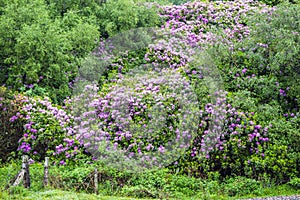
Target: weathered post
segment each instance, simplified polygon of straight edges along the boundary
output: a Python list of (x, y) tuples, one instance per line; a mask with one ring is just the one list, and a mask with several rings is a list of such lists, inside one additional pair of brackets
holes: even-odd
[(28, 155), (23, 155), (22, 158), (22, 171), (24, 171), (24, 176), (23, 180), (24, 188), (30, 188), (30, 174), (29, 170)]
[[(24, 175), (25, 171), (22, 169), (15, 177), (11, 182), (12, 184), (13, 182), (12, 186), (16, 186), (20, 184), (23, 179), (24, 181)], [(6, 188), (7, 189), (11, 186), (9, 185), (7, 185)]]
[(48, 186), (49, 182), (48, 180), (49, 178), (48, 179), (49, 175), (49, 157), (45, 157), (44, 170), (44, 182), (43, 180), (44, 187)]
[(98, 194), (98, 172), (97, 168), (95, 168), (94, 173), (94, 191), (97, 196)]

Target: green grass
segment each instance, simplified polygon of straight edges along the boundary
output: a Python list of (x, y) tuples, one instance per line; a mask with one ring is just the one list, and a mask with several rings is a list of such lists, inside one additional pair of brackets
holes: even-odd
[[(99, 195), (85, 193), (83, 192), (75, 192), (75, 188), (70, 184), (73, 180), (76, 184), (82, 168), (76, 168), (75, 175), (66, 179), (64, 183), (60, 184), (55, 184), (48, 188), (43, 188), (42, 184), (43, 176), (43, 166), (40, 164), (35, 164), (31, 166), (31, 189), (24, 189), (22, 186), (12, 187), (8, 190), (4, 188), (17, 172), (19, 169), (19, 165), (14, 163), (6, 166), (0, 167), (0, 200), (18, 200), (16, 199), (33, 200), (37, 199), (40, 200), (53, 200), (78, 200), (84, 199), (91, 200), (95, 199), (106, 200), (128, 200), (143, 199), (141, 198), (125, 197), (130, 196), (138, 195), (140, 191), (136, 190), (137, 186), (151, 190), (151, 192), (161, 199), (205, 200), (228, 200), (258, 197), (279, 196), (285, 196), (300, 195), (300, 188), (295, 186), (292, 187), (288, 184), (276, 186), (267, 187), (261, 182), (254, 187), (252, 183), (249, 179), (245, 179), (237, 178), (230, 181), (219, 183), (221, 182), (210, 180), (199, 180), (202, 182), (198, 182), (188, 177), (180, 176), (173, 177), (173, 179), (169, 179), (163, 186), (150, 188), (146, 187), (149, 183), (152, 184), (163, 180), (167, 176), (164, 173), (148, 174), (143, 177), (139, 177), (139, 182), (135, 182), (135, 186), (131, 183), (125, 183), (124, 188), (128, 187), (128, 190), (123, 190), (120, 188), (111, 187), (110, 182), (99, 182)], [(53, 173), (59, 169), (53, 167), (50, 171)], [(60, 168), (60, 174), (64, 174), (67, 173)], [(235, 194), (235, 197), (230, 197), (230, 192)], [(60, 178), (58, 181), (62, 181)], [(148, 198), (142, 198), (145, 200)]]
[(134, 200), (137, 198), (123, 197), (104, 196), (92, 194), (78, 193), (69, 191), (55, 190), (48, 190), (36, 192), (32, 191), (24, 191), (25, 189), (23, 191), (19, 191), (22, 193), (16, 194), (12, 194), (10, 195), (6, 192), (0, 192), (0, 199), (7, 200), (15, 200), (19, 199), (26, 200), (74, 200), (82, 200), (80, 199), (89, 200)]
[[(85, 199), (92, 200), (131, 200), (142, 199), (140, 198), (125, 197), (113, 196), (105, 196), (92, 194), (80, 193), (69, 191), (64, 191), (55, 189), (51, 189), (39, 191), (33, 191), (29, 189), (25, 189), (20, 186), (11, 189), (11, 194), (8, 193), (8, 191), (0, 192), (0, 200), (16, 200), (20, 199), (25, 200), (80, 200), (87, 200)], [(258, 197), (279, 196), (285, 196), (300, 195), (300, 190), (294, 190), (289, 187), (284, 185), (276, 187), (270, 188), (265, 188), (261, 191), (261, 195)], [(251, 195), (235, 197), (231, 197), (214, 194), (208, 194), (200, 193), (194, 197), (169, 198), (167, 199), (183, 199), (187, 200), (214, 199), (221, 199), (227, 200), (249, 198), (257, 197), (258, 196)], [(145, 200), (149, 200), (151, 199), (142, 198)]]
[[(297, 190), (288, 186), (289, 185), (278, 185), (280, 186), (276, 186), (270, 187), (271, 188), (266, 187), (262, 189), (261, 189), (259, 197), (260, 197), (265, 198), (263, 197), (278, 196), (292, 196), (296, 195), (300, 196), (300, 190)], [(241, 196), (241, 198), (255, 198), (259, 196), (256, 195), (244, 195), (246, 196)]]

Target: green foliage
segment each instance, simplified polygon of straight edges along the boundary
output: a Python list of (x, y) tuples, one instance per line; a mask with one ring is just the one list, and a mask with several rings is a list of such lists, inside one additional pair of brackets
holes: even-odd
[[(220, 48), (213, 53), (217, 55), (216, 60), (222, 73), (222, 76), (226, 82), (225, 88), (230, 91), (236, 91), (245, 90), (251, 92), (251, 97), (257, 98), (259, 103), (267, 103), (273, 100), (278, 100), (281, 104), (283, 109), (294, 106), (296, 103), (294, 99), (299, 97), (299, 84), (297, 84), (299, 77), (299, 63), (300, 47), (299, 45), (300, 37), (299, 33), (300, 27), (299, 21), (295, 20), (299, 18), (299, 5), (287, 6), (280, 6), (270, 14), (262, 14), (247, 18), (247, 24), (251, 25), (252, 33), (249, 37), (245, 38), (243, 41), (233, 42), (233, 49), (224, 48)], [(280, 94), (280, 89), (282, 89), (284, 93)]]
[(80, 59), (88, 54), (95, 46), (95, 41), (99, 34), (96, 26), (92, 24), (89, 20), (79, 16), (73, 12), (67, 12), (63, 18), (51, 18), (49, 11), (43, 0), (36, 0), (28, 2), (19, 1), (13, 2), (7, 1), (0, 19), (0, 38), (1, 44), (0, 48), (4, 50), (0, 54), (1, 62), (0, 83), (12, 86), (14, 90), (19, 90), (23, 87), (29, 87), (37, 82), (41, 88), (45, 88), (46, 93), (56, 102), (62, 102), (64, 98), (70, 94), (70, 89), (68, 85), (75, 77), (80, 63)]
[(101, 4), (105, 2), (105, 0), (101, 1), (91, 0), (87, 0), (83, 1), (79, 0), (71, 0), (67, 1), (57, 0), (46, 0), (46, 2), (50, 9), (53, 16), (63, 16), (71, 10), (75, 10), (79, 11), (80, 15), (85, 16), (87, 16), (98, 9)]
[(294, 188), (299, 190), (300, 188), (300, 178), (292, 178), (288, 183), (288, 185), (293, 186), (291, 187), (295, 187)]
[[(270, 129), (269, 136), (274, 146), (271, 148), (271, 152), (273, 152), (272, 149), (277, 151), (273, 153), (277, 154), (277, 158), (272, 158), (278, 163), (276, 176), (281, 174), (285, 174), (288, 178), (287, 173), (291, 176), (295, 173), (296, 177), (300, 175), (298, 170), (300, 165), (300, 148), (298, 144), (300, 139), (299, 126), (299, 117), (288, 117), (288, 120), (282, 119), (274, 120)], [(276, 165), (269, 163), (268, 166), (272, 166), (276, 167)]]
[(99, 161), (94, 163), (90, 162), (83, 162), (81, 159), (81, 162), (72, 166), (69, 165), (65, 166), (58, 166), (60, 167), (55, 166), (51, 167), (50, 183), (52, 187), (57, 188), (62, 188), (66, 190), (71, 190), (79, 192), (87, 192), (91, 193), (94, 192), (94, 188), (93, 184), (94, 178), (94, 173), (95, 175), (94, 169), (97, 168), (98, 170), (99, 194), (104, 195), (115, 195), (121, 192), (121, 188), (126, 185), (127, 180), (133, 175), (128, 173), (120, 171), (114, 168), (108, 167), (104, 165)]
[[(6, 192), (0, 192), (0, 198), (5, 199), (18, 197), (24, 199), (34, 199), (43, 197), (51, 199), (54, 197), (50, 194), (62, 195), (64, 199), (67, 195), (60, 194), (58, 191), (54, 192), (53, 188), (59, 188), (63, 190), (71, 191), (75, 195), (80, 195), (74, 192), (93, 193), (94, 168), (97, 167), (99, 180), (99, 191), (100, 195), (96, 198), (104, 198), (104, 195), (120, 196), (115, 199), (123, 199), (120, 195), (135, 197), (139, 199), (147, 197), (149, 198), (170, 199), (225, 199), (241, 197), (273, 196), (284, 195), (289, 195), (298, 193), (292, 188), (297, 188), (299, 184), (298, 178), (293, 179), (289, 182), (290, 188), (288, 185), (276, 186), (272, 184), (263, 187), (263, 181), (259, 181), (242, 177), (232, 177), (221, 183), (217, 180), (219, 176), (217, 173), (210, 173), (209, 179), (204, 179), (172, 174), (166, 170), (161, 170), (142, 172), (135, 174), (126, 173), (104, 166), (99, 161), (93, 164), (84, 162), (79, 165), (69, 166), (54, 166), (50, 165), (50, 189), (43, 191), (42, 187), (43, 173), (43, 164), (37, 163), (30, 165), (31, 181), (31, 189), (29, 190), (23, 188), (22, 186), (12, 187)], [(6, 185), (15, 175), (21, 167), (21, 162), (4, 165), (0, 169), (0, 184), (3, 190)], [(82, 198), (89, 198), (86, 193)], [(38, 190), (39, 194), (35, 194)]]
[(136, 174), (127, 182), (128, 186), (122, 188), (122, 194), (129, 195), (135, 197), (143, 197), (162, 198), (171, 197), (184, 198), (194, 196), (199, 192), (204, 189), (204, 186), (202, 180), (182, 175), (175, 175), (171, 174), (168, 170), (164, 169), (158, 170), (153, 170)]
[(167, 0), (170, 2), (175, 5), (180, 5), (190, 1), (191, 0)]
[(79, 191), (83, 190), (85, 186), (87, 186), (89, 179), (92, 179), (93, 166), (88, 164), (85, 166), (78, 166), (75, 168), (66, 167), (62, 166), (56, 169), (54, 173), (52, 174), (55, 175), (55, 174), (59, 177), (54, 178), (53, 176), (52, 178), (52, 183), (57, 185), (55, 186), (60, 186), (78, 191)]
[(144, 5), (141, 3), (136, 2), (132, 0), (118, 0), (114, 1), (109, 1), (101, 6), (101, 8), (96, 14), (98, 20), (100, 25), (100, 33), (102, 37), (107, 38), (121, 32), (130, 30), (135, 28), (142, 27), (155, 27), (161, 23), (158, 15), (154, 6)]
[(261, 185), (260, 184), (259, 182), (253, 179), (249, 179), (244, 177), (235, 177), (228, 179), (224, 185), (225, 186), (224, 189), (229, 196), (240, 196), (244, 195), (255, 194), (257, 195)]
[(283, 3), (286, 3), (299, 4), (300, 2), (299, 0), (259, 0), (262, 2), (266, 4), (271, 6), (275, 6), (279, 4), (279, 5)]
[[(131, 174), (101, 165), (101, 167), (85, 162), (86, 155), (81, 151), (74, 150), (79, 146), (78, 140), (69, 145), (64, 140), (68, 137), (65, 128), (72, 125), (71, 117), (64, 113), (65, 107), (46, 102), (52, 109), (47, 110), (44, 99), (35, 96), (50, 96), (54, 103), (62, 103), (66, 96), (72, 94), (69, 84), (76, 76), (81, 62), (94, 48), (99, 35), (105, 38), (139, 27), (153, 27), (161, 24), (156, 8), (144, 3), (153, 1), (116, 0), (100, 3), (96, 1), (81, 1), (35, 0), (28, 2), (17, 0), (0, 0), (0, 84), (6, 84), (9, 89), (20, 91), (31, 98), (29, 99), (0, 86), (0, 158), (5, 162), (16, 149), (20, 139), (31, 144), (33, 158), (41, 161), (46, 156), (52, 156), (53, 162), (65, 164), (64, 157), (79, 153), (72, 162), (73, 166), (53, 167), (50, 179), (53, 187), (90, 192), (94, 191), (90, 183), (93, 178), (93, 170), (95, 166), (99, 168), (100, 192), (104, 195), (122, 194), (138, 197), (164, 198), (175, 197), (183, 199), (188, 196), (212, 199), (223, 193), (230, 196), (240, 196), (254, 194), (259, 195), (273, 193), (262, 187), (285, 182), (292, 188), (299, 189), (299, 178), (290, 177), (299, 177), (300, 151), (300, 116), (299, 109), (300, 89), (299, 80), (300, 40), (299, 5), (280, 5), (268, 13), (245, 18), (244, 22), (252, 28), (250, 36), (241, 41), (230, 41), (231, 48), (225, 45), (215, 46), (210, 49), (215, 56), (214, 60), (221, 72), (228, 93), (227, 100), (238, 114), (226, 116), (225, 130), (228, 134), (221, 138), (225, 146), (211, 150), (209, 159), (199, 160), (189, 157), (190, 150), (178, 160), (179, 164), (172, 166), (178, 175), (171, 174), (168, 170), (161, 170), (135, 174)], [(142, 49), (117, 58), (99, 80), (102, 94), (106, 94), (119, 76), (124, 75), (134, 68), (146, 63), (144, 59), (145, 53), (156, 54), (148, 49)], [(210, 101), (208, 88), (202, 79), (191, 74), (186, 76), (195, 88), (194, 92), (201, 101), (200, 108)], [(0, 168), (0, 186), (5, 185), (16, 171), (19, 165), (13, 164), (5, 169)], [(38, 182), (43, 170), (41, 164), (33, 164), (32, 168), (33, 172), (33, 190), (40, 190), (41, 186)], [(25, 196), (28, 192), (19, 187), (13, 187), (10, 194)], [(260, 134), (252, 141), (248, 139), (254, 132), (256, 124), (268, 129), (265, 133), (259, 128), (255, 129)], [(151, 95), (144, 97), (147, 106), (153, 106), (155, 98)], [(25, 98), (28, 105), (35, 108), (29, 112), (20, 111), (24, 106)], [(237, 133), (226, 130), (232, 123), (242, 126), (235, 129)], [(277, 5), (283, 1), (277, 0), (261, 0), (270, 5)], [(68, 149), (61, 154), (55, 151), (59, 145)], [(187, 176), (184, 173), (206, 177), (206, 180)], [(169, 0), (175, 4), (183, 4), (186, 0)], [(141, 121), (143, 116), (133, 116), (134, 122)], [(172, 102), (171, 98), (162, 103), (170, 107)], [(55, 111), (60, 111), (63, 118), (58, 119)], [(30, 113), (30, 121), (24, 121), (24, 116)], [(175, 62), (179, 62), (180, 56), (173, 57)], [(164, 94), (169, 88), (162, 86)], [(31, 120), (30, 128), (23, 127), (24, 123), (28, 126)], [(167, 1), (161, 0), (160, 4), (167, 4)], [(199, 128), (199, 138), (203, 130)], [(158, 138), (157, 142), (161, 142), (164, 138)], [(225, 180), (225, 184), (220, 184), (220, 180)], [(260, 142), (267, 138), (268, 143)], [(14, 123), (12, 117), (18, 116)], [(63, 120), (70, 117), (69, 122)]]
[(143, 173), (137, 174), (131, 179), (131, 184), (134, 185), (142, 185), (148, 188), (153, 188), (162, 189), (167, 182), (166, 178), (168, 170), (154, 170), (152, 171), (148, 171), (147, 173)]
[(20, 120), (15, 121), (14, 117), (15, 118), (18, 112), (19, 117), (20, 115), (19, 111), (25, 102), (21, 101), (25, 99), (22, 95), (19, 95), (8, 90), (4, 87), (0, 87), (0, 125), (1, 129), (0, 134), (0, 161), (5, 162), (10, 158), (12, 152), (16, 152), (18, 145), (18, 140), (22, 137), (23, 127), (24, 122)]
[[(299, 76), (300, 34), (299, 14), (299, 5), (281, 5), (269, 13), (256, 15), (244, 21), (251, 26), (251, 35), (243, 40), (231, 41), (227, 44), (217, 44), (208, 49), (214, 60), (220, 70), (226, 90), (229, 91), (227, 99), (231, 105), (239, 111), (237, 116), (229, 116), (224, 132), (232, 122), (240, 127), (235, 129), (236, 133), (228, 132), (222, 140), (226, 143), (222, 151), (217, 149), (210, 152), (210, 158), (192, 162), (182, 161), (181, 165), (191, 167), (193, 171), (197, 170), (206, 174), (211, 171), (219, 171), (222, 177), (236, 175), (259, 179), (266, 176), (277, 183), (287, 182), (292, 175), (298, 175), (299, 161), (299, 122), (298, 118), (299, 102)], [(260, 132), (256, 140), (249, 140), (256, 132), (254, 124), (259, 124), (266, 127), (267, 133)], [(269, 142), (265, 143), (263, 136)]]
[(178, 197), (182, 196), (182, 198), (186, 197), (187, 196), (193, 196), (197, 194), (200, 191), (204, 189), (204, 184), (202, 180), (197, 178), (180, 175), (173, 175), (169, 177), (168, 184), (167, 183), (164, 187), (164, 191), (171, 194), (171, 196)]
[(0, 191), (4, 191), (6, 188), (6, 187), (15, 176), (18, 172), (21, 167), (21, 162), (18, 160), (11, 160), (10, 162), (2, 163), (1, 162), (0, 173)]

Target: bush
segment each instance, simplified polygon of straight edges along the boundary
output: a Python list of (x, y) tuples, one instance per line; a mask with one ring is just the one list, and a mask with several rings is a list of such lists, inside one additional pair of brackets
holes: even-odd
[[(299, 96), (299, 75), (298, 71), (299, 65), (299, 23), (295, 19), (299, 18), (299, 5), (294, 5), (289, 7), (283, 6), (249, 17), (244, 21), (249, 27), (251, 35), (245, 38), (233, 38), (221, 45), (217, 43), (208, 49), (221, 72), (225, 87), (229, 92), (226, 99), (226, 111), (221, 114), (226, 114), (225, 122), (222, 132), (222, 136), (206, 157), (208, 159), (194, 157), (195, 151), (190, 149), (191, 156), (186, 154), (180, 161), (179, 168), (185, 168), (185, 172), (189, 171), (196, 172), (202, 175), (212, 171), (219, 171), (222, 177), (236, 175), (259, 179), (266, 174), (277, 183), (286, 182), (294, 174), (298, 174), (297, 169), (299, 165), (299, 149), (293, 144), (297, 144), (299, 128), (298, 124)], [(199, 132), (200, 138), (195, 142), (196, 153), (205, 151), (205, 146), (199, 141), (209, 132)]]
[[(12, 155), (11, 159), (16, 157), (13, 155), (17, 151), (18, 143), (22, 136), (24, 120), (25, 116), (20, 113), (20, 111), (24, 104), (27, 98), (21, 94), (13, 93), (4, 87), (0, 87), (0, 128), (1, 126), (0, 135), (0, 158), (1, 162), (6, 162)], [(20, 120), (16, 119), (20, 118)]]
[(258, 195), (259, 193), (258, 194), (261, 185), (259, 182), (253, 179), (249, 179), (244, 177), (235, 177), (227, 180), (224, 185), (224, 189), (226, 193), (230, 196), (245, 196), (250, 194), (254, 195)]
[(299, 87), (297, 83), (299, 79), (299, 57), (300, 53), (299, 38), (300, 23), (293, 19), (299, 18), (299, 5), (281, 6), (267, 14), (256, 15), (248, 18), (248, 23), (252, 28), (250, 36), (239, 42), (233, 42), (233, 50), (228, 50), (228, 48), (222, 48), (214, 54), (217, 55), (224, 55), (216, 57), (216, 61), (220, 61), (219, 67), (223, 74), (222, 75), (227, 83), (225, 87), (231, 91), (247, 90), (251, 92), (251, 96), (260, 100), (258, 101), (264, 104), (275, 100), (279, 102), (284, 110), (292, 109), (297, 106), (297, 100), (299, 96)]
[(292, 186), (294, 188), (299, 190), (300, 188), (300, 178), (292, 178), (288, 183), (288, 185)]
[(161, 24), (159, 17), (156, 11), (156, 7), (149, 5), (143, 5), (143, 3), (130, 0), (118, 0), (114, 1), (108, 1), (100, 6), (102, 7), (97, 11), (96, 16), (99, 21), (100, 29), (100, 34), (102, 38), (107, 38), (121, 32), (130, 30), (135, 28), (144, 27), (155, 27)]
[(96, 26), (86, 18), (81, 17), (73, 12), (66, 13), (63, 18), (51, 18), (49, 11), (43, 0), (35, 0), (28, 3), (21, 1), (12, 2), (8, 0), (2, 9), (3, 13), (0, 17), (0, 38), (1, 44), (0, 63), (1, 67), (0, 74), (0, 83), (11, 87), (15, 90), (21, 91), (25, 91), (35, 87), (37, 83), (39, 88), (43, 88), (55, 102), (62, 103), (64, 98), (69, 95), (71, 91), (68, 84), (75, 78), (81, 58), (85, 57), (95, 46), (95, 41), (99, 36)]
[(300, 1), (298, 0), (259, 0), (262, 2), (266, 4), (271, 6), (275, 6), (279, 4), (285, 3), (289, 3), (296, 4), (300, 3)]
[(53, 17), (61, 16), (62, 17), (67, 13), (70, 11), (81, 11), (78, 13), (82, 16), (88, 16), (97, 11), (102, 3), (105, 3), (106, 0), (94, 1), (96, 0), (88, 0), (84, 1), (76, 0), (65, 1), (55, 0), (47, 0), (46, 2), (50, 10)]
[(20, 111), (21, 114), (26, 117), (23, 134), (19, 141), (19, 146), (18, 150), (20, 154), (27, 154), (35, 161), (43, 161), (46, 156), (51, 157), (56, 164), (64, 165), (70, 162), (76, 162), (76, 156), (82, 156), (82, 148), (75, 136), (75, 132), (73, 128), (73, 118), (70, 114), (70, 110), (68, 108), (53, 104), (49, 98), (41, 98), (37, 96), (33, 98), (28, 98)]
[(193, 196), (204, 189), (204, 184), (202, 180), (203, 179), (199, 179), (192, 177), (190, 177), (182, 175), (171, 175), (168, 179), (168, 181), (166, 185), (164, 187), (164, 191), (165, 191), (171, 196), (177, 197), (180, 196), (185, 197), (190, 196), (188, 197)]

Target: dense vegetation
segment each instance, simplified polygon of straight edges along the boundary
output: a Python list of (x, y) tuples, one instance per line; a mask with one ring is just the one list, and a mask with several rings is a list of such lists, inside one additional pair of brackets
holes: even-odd
[[(300, 165), (300, 113), (299, 109), (300, 89), (299, 81), (300, 71), (300, 4), (296, 1), (254, 1), (250, 0), (230, 1), (176, 1), (124, 0), (108, 1), (6, 0), (0, 0), (0, 149), (0, 158), (3, 167), (0, 176), (11, 177), (3, 172), (19, 162), (20, 156), (25, 154), (30, 156), (33, 167), (38, 167), (46, 156), (50, 157), (53, 168), (53, 187), (80, 190), (88, 187), (86, 181), (95, 167), (99, 167), (103, 178), (101, 184), (103, 195), (129, 195), (160, 198), (192, 196), (207, 198), (216, 191), (231, 196), (252, 194), (262, 195), (264, 186), (286, 184), (295, 189), (299, 189)], [(134, 174), (127, 169), (142, 171), (160, 166), (159, 170)], [(65, 187), (58, 184), (65, 181)]]

